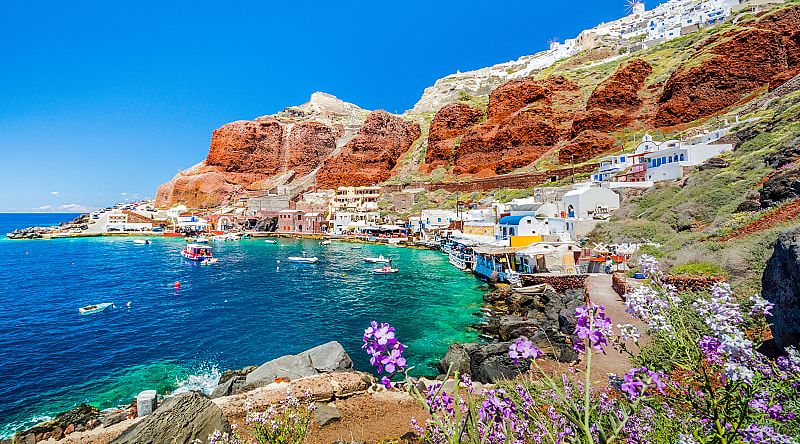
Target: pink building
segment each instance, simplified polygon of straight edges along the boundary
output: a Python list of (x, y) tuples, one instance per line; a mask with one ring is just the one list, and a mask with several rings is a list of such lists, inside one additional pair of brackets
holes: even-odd
[(302, 233), (304, 224), (304, 212), (300, 210), (282, 210), (278, 212), (278, 220), (277, 229), (282, 232), (297, 233)]

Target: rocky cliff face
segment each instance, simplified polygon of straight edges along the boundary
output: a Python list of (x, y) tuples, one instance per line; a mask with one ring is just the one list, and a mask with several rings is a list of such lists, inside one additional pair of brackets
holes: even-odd
[(455, 149), (453, 170), (457, 174), (470, 174), (489, 175), (505, 173), (529, 164), (538, 159), (554, 145), (568, 137), (574, 114), (580, 107), (581, 93), (578, 85), (558, 75), (541, 81), (528, 78), (511, 81), (494, 90), (489, 98), (488, 120), (472, 128), (463, 135), (460, 145)]
[(301, 179), (314, 174), (324, 161), (355, 135), (367, 113), (360, 108), (323, 93), (314, 93), (309, 102), (301, 106), (288, 108), (276, 115), (260, 117), (251, 121), (241, 120), (224, 125), (213, 132), (210, 148), (205, 161), (176, 175), (172, 180), (160, 186), (156, 196), (156, 206), (166, 207), (181, 203), (193, 208), (213, 207), (225, 203), (249, 190), (257, 190), (269, 185), (279, 185), (290, 178)]
[(464, 103), (454, 103), (442, 107), (435, 115), (430, 124), (425, 162), (431, 170), (441, 166), (447, 166), (451, 163), (455, 146), (460, 141), (460, 137), (471, 127), (479, 123), (485, 113)]
[(317, 175), (317, 186), (324, 189), (342, 186), (356, 186), (376, 184), (388, 179), (400, 156), (407, 151), (420, 136), (421, 132), (418, 124), (407, 121), (383, 111), (374, 111), (368, 115), (357, 135), (343, 147), (341, 153), (325, 161)]
[(767, 263), (762, 280), (762, 296), (775, 305), (771, 319), (773, 336), (779, 347), (796, 346), (800, 345), (800, 229), (783, 233), (775, 243), (773, 255)]
[(697, 55), (677, 69), (667, 82), (659, 99), (654, 122), (658, 127), (663, 127), (686, 123), (709, 116), (740, 102), (762, 87), (777, 87), (798, 73), (800, 58), (800, 6), (785, 9), (761, 19), (745, 23), (746, 27), (725, 33), (704, 43)]

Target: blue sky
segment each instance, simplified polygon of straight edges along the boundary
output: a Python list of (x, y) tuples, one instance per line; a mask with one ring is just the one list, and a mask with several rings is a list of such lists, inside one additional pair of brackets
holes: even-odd
[(0, 20), (0, 153), (3, 165), (0, 177), (0, 211), (67, 210), (108, 205), (122, 200), (154, 195), (156, 186), (205, 157), (213, 130), (226, 122), (257, 117), (305, 102), (313, 91), (327, 92), (365, 108), (402, 112), (417, 102), (424, 88), (449, 73), (479, 68), (543, 50), (550, 38), (573, 38), (579, 31), (625, 14), (624, 0), (579, 0), (568, 2), (513, 1), (295, 2), (258, 2), (42, 1), (6, 0)]

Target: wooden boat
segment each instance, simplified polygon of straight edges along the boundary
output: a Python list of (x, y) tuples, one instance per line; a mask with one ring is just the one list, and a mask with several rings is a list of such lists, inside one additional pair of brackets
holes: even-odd
[(290, 262), (306, 264), (312, 264), (318, 262), (319, 259), (316, 257), (310, 257), (302, 256), (300, 257), (294, 256), (287, 258)]
[(391, 274), (396, 273), (400, 270), (397, 268), (393, 268), (388, 265), (386, 265), (380, 268), (376, 268), (372, 270), (372, 273), (377, 274)]
[(113, 307), (115, 304), (107, 302), (105, 303), (101, 303), (84, 307), (78, 309), (80, 314), (83, 315), (98, 313), (103, 311), (110, 307)]
[(190, 260), (197, 261), (204, 261), (212, 258), (213, 256), (211, 247), (203, 245), (195, 244), (190, 243), (185, 246), (181, 252), (184, 257)]
[(386, 258), (382, 255), (378, 256), (380, 257), (366, 257), (365, 256), (364, 261), (368, 263), (383, 263), (387, 264), (392, 262), (392, 259), (388, 258)]

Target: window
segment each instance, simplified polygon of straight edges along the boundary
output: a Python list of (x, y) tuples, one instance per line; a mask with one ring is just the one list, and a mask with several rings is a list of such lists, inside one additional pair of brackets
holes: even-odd
[(680, 161), (685, 161), (685, 155), (686, 154), (682, 153), (680, 155)]

